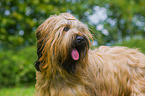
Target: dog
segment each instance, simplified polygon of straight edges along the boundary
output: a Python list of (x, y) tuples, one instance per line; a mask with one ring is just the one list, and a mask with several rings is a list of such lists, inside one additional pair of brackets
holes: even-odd
[(38, 27), (36, 32), (37, 42), (37, 52), (38, 58), (35, 64), (35, 68), (37, 69), (36, 76), (36, 92), (35, 96), (145, 96), (145, 55), (136, 49), (132, 49), (125, 47), (118, 47), (120, 46), (113, 47), (101, 46), (98, 48), (93, 50), (89, 49), (91, 45), (91, 41), (93, 41), (93, 37), (89, 30), (87, 26), (78, 20), (72, 15), (69, 13), (62, 13), (59, 15), (54, 15), (50, 16), (47, 20)]

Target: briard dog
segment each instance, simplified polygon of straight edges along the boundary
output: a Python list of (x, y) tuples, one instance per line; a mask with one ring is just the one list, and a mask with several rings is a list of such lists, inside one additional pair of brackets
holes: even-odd
[(97, 49), (91, 50), (89, 48), (93, 39), (91, 34), (87, 26), (75, 18), (75, 17), (68, 13), (61, 13), (63, 14), (50, 16), (44, 23), (39, 26), (36, 33), (37, 41), (37, 49), (38, 59), (35, 64), (37, 70), (36, 77), (36, 96), (145, 96), (145, 55), (140, 52), (136, 49), (131, 49), (124, 47), (112, 47), (102, 46)]

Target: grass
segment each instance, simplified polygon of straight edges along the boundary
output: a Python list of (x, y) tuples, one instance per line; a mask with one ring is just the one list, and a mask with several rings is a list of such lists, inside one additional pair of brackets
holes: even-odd
[(8, 88), (4, 88), (0, 89), (0, 96), (34, 96), (35, 91), (35, 87), (33, 86), (29, 86), (31, 87), (20, 87)]

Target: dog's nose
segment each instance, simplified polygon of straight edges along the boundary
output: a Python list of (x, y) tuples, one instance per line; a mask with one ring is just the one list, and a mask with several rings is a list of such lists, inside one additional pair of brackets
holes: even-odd
[(76, 38), (76, 42), (80, 44), (83, 43), (84, 43), (84, 37), (80, 36), (77, 36)]

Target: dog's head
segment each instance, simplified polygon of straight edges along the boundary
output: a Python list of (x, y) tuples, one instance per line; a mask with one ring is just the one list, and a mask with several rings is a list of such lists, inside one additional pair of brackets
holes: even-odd
[(87, 52), (89, 48), (90, 42), (89, 38), (92, 38), (92, 36), (89, 31), (86, 25), (82, 23), (69, 13), (63, 13), (57, 16), (57, 15), (50, 16), (44, 23), (39, 26), (36, 33), (37, 41), (37, 51), (38, 59), (35, 64), (36, 69), (39, 71), (45, 69), (45, 68), (49, 70), (49, 69), (54, 68), (56, 69), (61, 68), (66, 71), (70, 73), (70, 72), (74, 72), (76, 68), (78, 62), (81, 62), (87, 59)]

